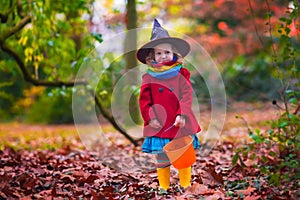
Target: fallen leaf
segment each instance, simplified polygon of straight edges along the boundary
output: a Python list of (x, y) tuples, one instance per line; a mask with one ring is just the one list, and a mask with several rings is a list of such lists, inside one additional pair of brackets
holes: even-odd
[(222, 185), (224, 184), (223, 177), (220, 173), (216, 173), (215, 170), (216, 169), (212, 166), (210, 165), (206, 167), (201, 171), (201, 175), (202, 181), (204, 185), (210, 185), (212, 187), (219, 186), (217, 185)]
[(258, 200), (262, 199), (260, 195), (256, 195), (258, 196), (245, 196), (244, 200)]
[(236, 192), (244, 194), (245, 196), (249, 196), (253, 194), (256, 189), (257, 188), (249, 187), (245, 190), (239, 190)]
[(93, 182), (99, 178), (97, 175), (91, 175), (87, 177), (89, 178), (86, 179), (86, 183), (91, 183), (89, 184), (93, 183), (95, 183)]
[(246, 175), (245, 170), (246, 169), (242, 168), (239, 164), (236, 164), (231, 170), (228, 176), (228, 180), (232, 181), (243, 180)]
[(65, 183), (74, 182), (74, 181), (76, 178), (70, 175), (62, 174), (60, 178), (61, 178), (61, 181), (62, 179)]

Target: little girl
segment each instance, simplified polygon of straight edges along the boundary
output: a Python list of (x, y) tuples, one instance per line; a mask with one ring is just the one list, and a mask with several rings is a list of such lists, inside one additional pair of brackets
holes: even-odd
[[(143, 135), (146, 137), (142, 146), (142, 151), (147, 153), (156, 154), (157, 164), (156, 164), (159, 183), (161, 190), (165, 191), (169, 188), (170, 182), (170, 162), (167, 156), (163, 151), (163, 147), (174, 138), (179, 138), (184, 136), (191, 135), (193, 139), (193, 145), (195, 149), (199, 148), (200, 144), (196, 134), (201, 130), (192, 109), (192, 97), (193, 91), (190, 80), (190, 72), (182, 66), (183, 62), (183, 57), (189, 53), (190, 47), (186, 41), (180, 38), (170, 37), (167, 31), (161, 27), (155, 18), (151, 37), (151, 41), (141, 47), (137, 52), (137, 59), (148, 66), (147, 73), (143, 75), (140, 93), (139, 102), (141, 114), (144, 121)], [(190, 186), (191, 174), (191, 167), (178, 169), (180, 184), (184, 189)]]

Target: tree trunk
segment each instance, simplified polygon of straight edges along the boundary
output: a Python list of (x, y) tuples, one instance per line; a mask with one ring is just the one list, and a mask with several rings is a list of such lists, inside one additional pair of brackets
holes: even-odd
[[(126, 24), (127, 32), (124, 47), (126, 66), (126, 72), (135, 68), (136, 68), (137, 64), (136, 54), (137, 44), (137, 34), (136, 30), (137, 26), (137, 17), (136, 4), (135, 0), (129, 0), (127, 1), (126, 10)], [(133, 91), (131, 89), (130, 94), (131, 94), (130, 101), (125, 103), (129, 104), (129, 113), (132, 115), (127, 118), (131, 117), (133, 121), (137, 124), (141, 122), (140, 114), (139, 113), (138, 100), (137, 96), (133, 95)], [(135, 69), (134, 71), (130, 73), (131, 75), (125, 81), (127, 82), (124, 84), (131, 86), (136, 86), (137, 84), (138, 71)]]
[[(27, 70), (34, 67), (25, 62), (22, 56), (23, 52), (18, 52), (15, 47), (10, 46), (7, 41), (9, 38), (14, 36), (20, 32), (25, 26), (31, 22), (31, 17), (27, 16), (23, 13), (21, 1), (19, 1), (14, 4), (10, 5), (11, 7), (5, 12), (0, 11), (0, 22), (2, 23), (6, 22), (10, 15), (14, 15), (16, 13), (14, 10), (17, 4), (17, 13), (21, 19), (20, 19), (18, 23), (13, 26), (7, 28), (3, 28), (0, 37), (0, 49), (4, 52), (8, 54), (17, 64), (25, 80), (26, 81), (36, 86), (40, 86), (57, 87), (59, 88), (64, 87), (74, 87), (75, 83), (75, 80), (65, 81), (53, 80), (55, 81), (41, 80), (36, 78)], [(93, 94), (91, 95), (95, 95), (95, 99), (96, 103), (100, 110), (102, 115), (112, 124), (114, 128), (127, 138), (130, 142), (136, 146), (138, 145), (136, 141), (121, 127), (117, 124), (114, 118), (110, 114), (104, 107), (100, 99), (97, 95)], [(131, 20), (127, 27), (129, 29), (136, 26), (136, 18), (135, 1), (130, 0), (128, 3), (129, 12)], [(81, 48), (82, 38), (81, 34), (76, 35), (74, 34), (72, 38), (76, 44), (76, 52)], [(77, 80), (75, 85), (87, 85), (89, 81), (85, 80)], [(133, 37), (130, 36), (130, 44), (131, 46), (133, 41), (136, 47), (136, 35), (133, 35)], [(134, 59), (130, 58), (127, 62), (133, 62), (133, 64), (128, 64), (128, 66), (136, 66), (136, 62), (134, 57)], [(131, 56), (135, 56), (135, 51), (132, 55)]]

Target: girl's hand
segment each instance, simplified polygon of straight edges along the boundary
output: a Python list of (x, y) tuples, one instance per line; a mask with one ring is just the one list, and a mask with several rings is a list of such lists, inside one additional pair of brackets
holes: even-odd
[(180, 127), (181, 128), (185, 126), (185, 117), (180, 115), (177, 115), (175, 121), (174, 125), (176, 126), (174, 127)]
[(152, 119), (149, 123), (150, 126), (157, 129), (162, 127), (158, 120), (156, 119)]

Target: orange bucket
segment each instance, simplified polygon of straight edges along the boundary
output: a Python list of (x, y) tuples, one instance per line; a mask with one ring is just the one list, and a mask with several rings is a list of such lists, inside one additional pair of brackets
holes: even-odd
[(186, 168), (191, 166), (196, 160), (196, 156), (193, 145), (193, 138), (190, 136), (184, 136), (186, 137), (177, 138), (172, 140), (163, 147), (164, 151), (175, 168), (180, 169)]

